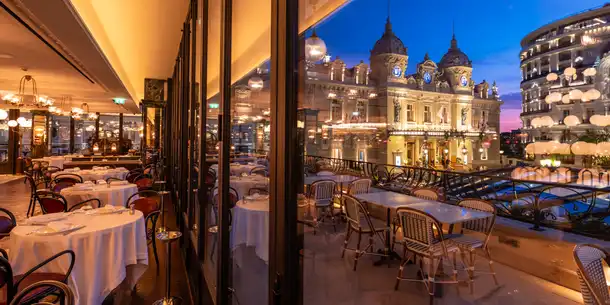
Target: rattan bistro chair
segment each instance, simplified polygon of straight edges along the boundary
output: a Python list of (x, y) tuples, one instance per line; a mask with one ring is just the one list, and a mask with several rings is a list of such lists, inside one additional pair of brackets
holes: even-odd
[(348, 185), (347, 192), (348, 195), (355, 195), (369, 193), (372, 184), (372, 180), (367, 178), (361, 178), (363, 179), (358, 179), (353, 181)]
[(423, 199), (428, 200), (438, 201), (442, 199), (440, 194), (438, 190), (433, 188), (420, 188), (412, 190), (412, 195), (419, 198)]
[[(402, 242), (404, 251), (402, 260), (396, 280), (395, 290), (399, 289), (399, 285), (402, 280), (417, 281), (423, 282), (427, 288), (430, 299), (430, 305), (433, 301), (435, 292), (435, 284), (457, 284), (457, 271), (455, 261), (458, 248), (452, 241), (445, 239), (442, 230), (434, 230), (434, 227), (440, 228), (441, 224), (432, 216), (427, 213), (407, 207), (399, 207), (396, 212), (399, 219), (403, 234), (403, 238)], [(444, 261), (450, 261), (449, 253), (453, 254), (453, 277), (451, 280), (441, 281), (435, 279), (435, 275), (439, 266)], [(405, 265), (416, 257), (420, 257), (420, 271), (422, 275), (422, 279), (410, 278), (405, 278), (403, 275)], [(423, 269), (423, 259), (429, 259), (425, 273)]]
[[(381, 242), (381, 245), (386, 245), (386, 232), (391, 229), (388, 227), (375, 227), (367, 210), (359, 200), (349, 195), (344, 195), (342, 198), (343, 204), (345, 208), (347, 221), (347, 230), (341, 257), (343, 258), (346, 250), (353, 251), (355, 252), (353, 271), (356, 270), (359, 258), (365, 255), (381, 255), (376, 253), (374, 247), (374, 242), (376, 238)], [(356, 248), (349, 248), (348, 245), (352, 233), (358, 233), (358, 239)], [(369, 236), (369, 244), (362, 250), (360, 249), (362, 236), (363, 234)]]
[(335, 199), (337, 183), (331, 180), (319, 180), (311, 184), (308, 197), (311, 205), (314, 205), (316, 209), (322, 210), (327, 212), (324, 214), (318, 214), (322, 215), (320, 219), (323, 221), (325, 217), (330, 217), (335, 231), (336, 231), (336, 226), (334, 212), (333, 210), (334, 208), (333, 202)]
[(484, 234), (484, 238), (482, 239), (469, 235), (459, 235), (451, 238), (451, 241), (457, 245), (460, 250), (460, 254), (463, 262), (467, 268), (466, 268), (469, 278), (469, 287), (472, 294), (474, 290), (474, 279), (476, 256), (475, 251), (480, 248), (487, 256), (490, 272), (496, 285), (499, 285), (493, 266), (493, 262), (490, 251), (488, 247), (488, 243), (495, 224), (496, 214), (496, 207), (491, 203), (487, 201), (479, 199), (465, 199), (458, 202), (458, 206), (479, 211), (490, 213), (492, 217), (468, 221), (462, 224), (462, 228), (467, 230)]
[(607, 251), (596, 245), (586, 244), (581, 245), (576, 245), (573, 251), (574, 259), (578, 267), (577, 272), (580, 284), (583, 301), (584, 305), (597, 305), (610, 304), (610, 297), (604, 271), (604, 260), (608, 265), (610, 257)]

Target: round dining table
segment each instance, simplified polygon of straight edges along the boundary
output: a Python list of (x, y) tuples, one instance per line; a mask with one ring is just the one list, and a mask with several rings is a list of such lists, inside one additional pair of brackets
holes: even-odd
[(269, 199), (262, 197), (265, 199), (253, 200), (240, 200), (234, 208), (232, 212), (232, 222), (230, 234), (230, 244), (232, 251), (241, 245), (250, 246), (255, 248), (255, 252), (257, 256), (267, 263), (269, 259), (269, 254), (268, 250), (269, 246)]
[(62, 156), (53, 156), (49, 157), (46, 157), (34, 159), (31, 160), (34, 162), (47, 162), (49, 166), (57, 167), (58, 168), (63, 169), (64, 161), (65, 163), (65, 158)]
[[(105, 215), (88, 215), (81, 211), (77, 213), (66, 213), (66, 218), (60, 222), (85, 226), (77, 230), (71, 232), (45, 236), (37, 235), (34, 231), (42, 226), (19, 225), (12, 230), (10, 234), (9, 260), (15, 274), (23, 274), (44, 260), (64, 250), (72, 250), (75, 254), (75, 264), (67, 282), (75, 294), (75, 304), (87, 305), (92, 304), (101, 304), (111, 291), (120, 285), (132, 288), (148, 266), (148, 252), (144, 217), (140, 211), (136, 211), (132, 215), (127, 209), (122, 212)], [(65, 273), (69, 266), (69, 261), (65, 256), (51, 262), (39, 271), (44, 272)]]
[(52, 174), (52, 179), (61, 174), (75, 174), (81, 176), (83, 179), (83, 181), (90, 181), (105, 180), (112, 177), (118, 179), (125, 180), (129, 172), (126, 168), (118, 167), (120, 168), (96, 169), (85, 169), (81, 170), (79, 169), (75, 170), (71, 169), (57, 172)]
[[(252, 175), (250, 176), (234, 176), (230, 177), (230, 187), (236, 190), (239, 198), (240, 199), (249, 194), (250, 189), (255, 188), (264, 189), (269, 190), (269, 178), (258, 175)], [(218, 181), (216, 181), (216, 186), (218, 185)]]
[(129, 197), (138, 192), (138, 188), (136, 184), (128, 183), (125, 181), (116, 181), (109, 184), (104, 183), (87, 185), (83, 184), (78, 184), (72, 187), (68, 187), (61, 190), (60, 193), (66, 200), (68, 204), (68, 209), (69, 209), (76, 204), (86, 200), (96, 198), (101, 200), (101, 206), (109, 205), (120, 206), (124, 206)]
[[(230, 175), (233, 176), (239, 176), (243, 174), (249, 174), (251, 170), (255, 168), (260, 167), (264, 168), (264, 166), (262, 165), (257, 164), (253, 163), (244, 164), (236, 163), (231, 163), (230, 166)], [(217, 164), (213, 164), (210, 168), (214, 170), (217, 174), (218, 172), (218, 166)]]

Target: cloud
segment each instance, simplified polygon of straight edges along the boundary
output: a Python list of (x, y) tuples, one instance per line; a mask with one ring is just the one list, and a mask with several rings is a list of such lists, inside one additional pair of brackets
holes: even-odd
[(521, 128), (521, 123), (520, 117), (521, 109), (503, 109), (501, 112), (500, 126), (501, 132), (507, 132), (512, 130)]

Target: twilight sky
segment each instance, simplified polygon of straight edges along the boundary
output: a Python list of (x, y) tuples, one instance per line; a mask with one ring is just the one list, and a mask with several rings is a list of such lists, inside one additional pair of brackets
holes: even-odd
[[(427, 51), (436, 63), (449, 48), (453, 21), (459, 48), (473, 61), (473, 78), (477, 84), (484, 79), (491, 83), (496, 80), (504, 101), (501, 117), (501, 131), (507, 131), (520, 127), (521, 123), (519, 119), (521, 98), (519, 91), (520, 76), (519, 61), (520, 41), (525, 35), (541, 26), (571, 14), (603, 5), (604, 0), (470, 0), (462, 1), (436, 0), (429, 1), (419, 0), (391, 0), (391, 19), (394, 31), (408, 49), (409, 60), (407, 73), (414, 73), (417, 63), (421, 62)], [(388, 10), (387, 0), (353, 0), (316, 28), (318, 35), (326, 42), (330, 55), (342, 58), (350, 67), (362, 60), (368, 62), (370, 50), (383, 33)]]

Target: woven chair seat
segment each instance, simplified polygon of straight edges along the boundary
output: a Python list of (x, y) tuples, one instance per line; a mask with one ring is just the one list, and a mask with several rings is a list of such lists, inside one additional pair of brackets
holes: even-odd
[(325, 207), (329, 206), (333, 203), (332, 199), (321, 199), (323, 200), (308, 199), (308, 203), (311, 205), (315, 205), (317, 207)]
[[(443, 252), (442, 243), (436, 243), (429, 247), (425, 245), (419, 243), (408, 241), (404, 241), (404, 245), (406, 246), (408, 250), (426, 256), (430, 255), (433, 256), (444, 256)], [(444, 242), (448, 253), (450, 253), (458, 250), (457, 245), (450, 240), (445, 240)]]
[(483, 246), (484, 242), (484, 241), (468, 235), (459, 235), (454, 237), (450, 237), (451, 242), (455, 244), (458, 248), (463, 249), (469, 250), (470, 251)]

